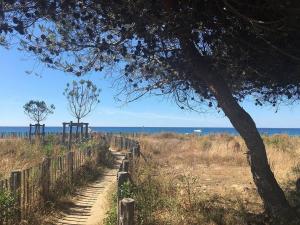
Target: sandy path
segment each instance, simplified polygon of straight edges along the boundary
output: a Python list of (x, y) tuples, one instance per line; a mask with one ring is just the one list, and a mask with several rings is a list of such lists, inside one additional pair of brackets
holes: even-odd
[(93, 183), (90, 184), (81, 190), (72, 200), (72, 204), (66, 209), (61, 212), (61, 216), (55, 224), (60, 225), (101, 225), (106, 213), (108, 210), (108, 202), (107, 195), (109, 191), (116, 182), (117, 173), (121, 162), (124, 155), (114, 152), (113, 153), (117, 159), (113, 169), (105, 169), (103, 176)]

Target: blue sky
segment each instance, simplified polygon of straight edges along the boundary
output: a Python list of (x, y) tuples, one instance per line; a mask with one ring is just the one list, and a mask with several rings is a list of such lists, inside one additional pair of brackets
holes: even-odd
[[(28, 101), (32, 99), (45, 101), (56, 106), (55, 114), (49, 116), (45, 123), (49, 126), (60, 126), (63, 121), (69, 121), (73, 119), (67, 109), (67, 102), (62, 93), (67, 83), (77, 78), (72, 75), (38, 66), (34, 60), (29, 58), (25, 53), (13, 49), (7, 50), (0, 47), (0, 126), (24, 126), (29, 125), (30, 121), (23, 112), (23, 105)], [(101, 102), (93, 112), (83, 120), (90, 123), (93, 126), (155, 126), (182, 127), (186, 126), (195, 127), (231, 127), (230, 123), (224, 115), (213, 110), (208, 113), (200, 113), (182, 110), (178, 108), (172, 100), (165, 97), (161, 97), (147, 96), (129, 104), (125, 104), (115, 101), (114, 97), (117, 93), (116, 89), (111, 88), (112, 80), (104, 78), (103, 74), (99, 73), (93, 73), (84, 77), (84, 79), (91, 79), (101, 90)], [(272, 107), (255, 107), (252, 101), (243, 102), (243, 107), (249, 112), (254, 119), (258, 127), (300, 127), (299, 105), (281, 107), (277, 114)], [(28, 75), (25, 71), (31, 70), (35, 68), (42, 77), (32, 74)]]

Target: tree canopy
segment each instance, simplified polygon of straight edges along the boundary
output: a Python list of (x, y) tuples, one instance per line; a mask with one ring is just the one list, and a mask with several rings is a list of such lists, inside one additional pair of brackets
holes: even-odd
[[(209, 100), (209, 106), (214, 98), (211, 92), (200, 76), (206, 76), (200, 73), (196, 75), (191, 72), (190, 57), (186, 57), (182, 46), (189, 43), (195, 47), (199, 54), (199, 60), (226, 80), (235, 98), (242, 101), (246, 95), (254, 95), (256, 103), (260, 105), (264, 102), (269, 102), (274, 105), (279, 102), (290, 100), (299, 100), (299, 64), (300, 58), (299, 45), (299, 1), (208, 1), (204, 0), (190, 1), (169, 0), (161, 1), (100, 1), (49, 1), (4, 1), (4, 19), (0, 31), (5, 32), (11, 32), (15, 30), (26, 37), (22, 43), (24, 49), (32, 52), (50, 67), (55, 67), (68, 72), (72, 72), (79, 76), (92, 70), (100, 71), (108, 65), (120, 65), (125, 78), (124, 91), (130, 94), (137, 94), (133, 98), (158, 88), (160, 94), (173, 94), (177, 102), (189, 106), (195, 101), (197, 105), (199, 101)], [(11, 14), (9, 8), (15, 8), (19, 9)], [(126, 64), (119, 64), (120, 60)], [(36, 27), (31, 26), (34, 22)], [(13, 6), (9, 5), (14, 2)]]
[(78, 82), (74, 81), (70, 84), (68, 83), (64, 93), (68, 101), (68, 106), (71, 113), (77, 120), (78, 124), (79, 123), (81, 119), (87, 116), (95, 107), (100, 101), (99, 102), (99, 97), (100, 89), (97, 88), (91, 81), (87, 80), (81, 80)]
[(55, 107), (53, 104), (49, 106), (48, 107), (44, 101), (32, 100), (31, 100), (23, 106), (25, 114), (29, 116), (28, 117), (38, 124), (40, 124), (40, 122), (45, 120), (49, 114), (53, 114), (54, 112)]

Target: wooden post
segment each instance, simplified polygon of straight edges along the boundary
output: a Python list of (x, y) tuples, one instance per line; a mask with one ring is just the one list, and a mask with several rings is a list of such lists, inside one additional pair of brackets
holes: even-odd
[(127, 152), (125, 156), (125, 159), (130, 160), (128, 161), (132, 160), (132, 152)]
[(65, 133), (66, 123), (63, 123), (63, 128), (62, 141), (63, 145), (65, 142)]
[(82, 122), (80, 125), (80, 141), (84, 140), (83, 139), (83, 128), (84, 124)]
[(85, 138), (88, 139), (89, 138), (88, 129), (88, 123), (86, 123), (85, 126)]
[(32, 129), (32, 125), (30, 123), (29, 134), (29, 139), (31, 143), (31, 137)]
[(121, 193), (120, 192), (121, 190), (120, 189), (123, 184), (128, 181), (129, 181), (129, 173), (127, 172), (118, 172), (118, 196), (119, 198)]
[(42, 127), (42, 139), (44, 143), (45, 133), (45, 124), (43, 124)]
[(122, 135), (121, 140), (121, 148), (122, 150), (125, 149), (125, 139)]
[(51, 158), (49, 157), (45, 157), (42, 163), (41, 180), (42, 189), (41, 192), (42, 198), (44, 199), (44, 203), (46, 203), (49, 199), (50, 191), (51, 177), (50, 172), (51, 174), (50, 168), (51, 170)]
[(69, 128), (69, 150), (71, 150), (72, 140), (72, 133), (73, 123), (74, 122), (70, 121)]
[(19, 190), (21, 183), (21, 171), (19, 170), (15, 170), (11, 172), (11, 178), (10, 189), (13, 194), (17, 192)]
[(132, 172), (134, 171), (134, 164), (135, 162), (133, 160), (132, 152), (127, 152), (125, 156), (125, 160), (126, 158), (129, 162), (129, 171)]
[(113, 144), (114, 148), (116, 148), (117, 142), (117, 137), (115, 136), (113, 136), (114, 143)]
[(134, 208), (135, 203), (134, 199), (129, 198), (125, 198), (121, 200), (120, 205), (120, 212), (118, 218), (119, 216), (119, 224), (117, 225), (134, 225)]
[(134, 159), (140, 156), (140, 151), (138, 145), (137, 147), (133, 147), (132, 150), (132, 154)]
[(74, 152), (68, 152), (67, 157), (68, 169), (70, 181), (71, 183), (73, 180), (73, 174), (74, 176), (73, 171), (74, 173), (73, 169), (74, 157)]
[(122, 163), (122, 171), (125, 172), (129, 172), (129, 160), (123, 160)]
[(19, 222), (21, 219), (21, 178), (22, 180), (21, 173), (22, 175), (21, 170), (14, 170), (16, 171), (12, 171), (11, 174), (10, 190), (14, 197), (16, 201), (17, 214), (17, 218)]
[[(126, 182), (129, 181), (129, 173), (127, 172), (118, 172), (117, 179), (118, 177), (117, 182), (117, 207), (118, 205), (117, 210), (119, 215), (119, 204), (119, 203), (121, 199), (122, 195), (121, 190), (122, 185)], [(118, 217), (118, 225), (119, 223), (119, 216)]]

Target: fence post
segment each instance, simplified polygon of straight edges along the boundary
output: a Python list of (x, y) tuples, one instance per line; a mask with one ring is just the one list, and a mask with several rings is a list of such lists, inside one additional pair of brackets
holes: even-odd
[(74, 152), (69, 152), (68, 151), (67, 156), (68, 171), (69, 175), (68, 173), (70, 180), (71, 183), (73, 180), (73, 174), (74, 176), (73, 171), (74, 173), (73, 169), (74, 157)]
[(21, 219), (21, 170), (16, 170), (11, 172), (11, 177), (10, 188), (11, 192), (13, 195), (16, 201), (17, 215), (17, 220), (20, 221)]
[(71, 150), (72, 142), (72, 133), (73, 123), (74, 122), (70, 121), (69, 128), (69, 144), (68, 142), (69, 146), (68, 145), (69, 149), (70, 150)]
[(129, 173), (127, 172), (118, 172), (118, 198), (120, 198), (120, 193), (121, 195), (120, 191), (121, 191), (120, 189), (123, 184), (128, 181), (129, 181)]
[(125, 159), (130, 160), (128, 161), (132, 160), (132, 152), (127, 152), (125, 156)]
[(49, 157), (45, 157), (42, 163), (41, 180), (42, 185), (42, 189), (41, 193), (44, 200), (44, 203), (48, 201), (49, 199), (50, 190), (51, 180), (51, 170), (50, 172), (51, 164), (51, 158)]
[(127, 172), (118, 172), (117, 187), (117, 207), (118, 219), (118, 223), (119, 225), (120, 211), (119, 206), (121, 198), (121, 188), (124, 183), (128, 181), (129, 181), (129, 173)]
[(42, 127), (42, 140), (44, 143), (45, 137), (45, 124), (43, 124)]
[(29, 139), (31, 143), (31, 139), (32, 127), (30, 123), (29, 134)]
[(140, 155), (140, 147), (137, 143), (137, 145), (134, 145), (136, 146), (132, 148), (132, 152), (134, 157), (139, 157)]
[(122, 171), (125, 172), (129, 172), (129, 160), (124, 159), (122, 162)]
[(65, 144), (65, 133), (66, 127), (66, 123), (63, 122), (63, 126), (62, 137), (62, 144)]
[(128, 198), (124, 198), (120, 203), (120, 207), (119, 224), (117, 225), (134, 225), (134, 207), (135, 203), (134, 199)]
[(89, 124), (87, 123), (85, 126), (85, 138), (88, 139), (89, 138), (88, 127)]

